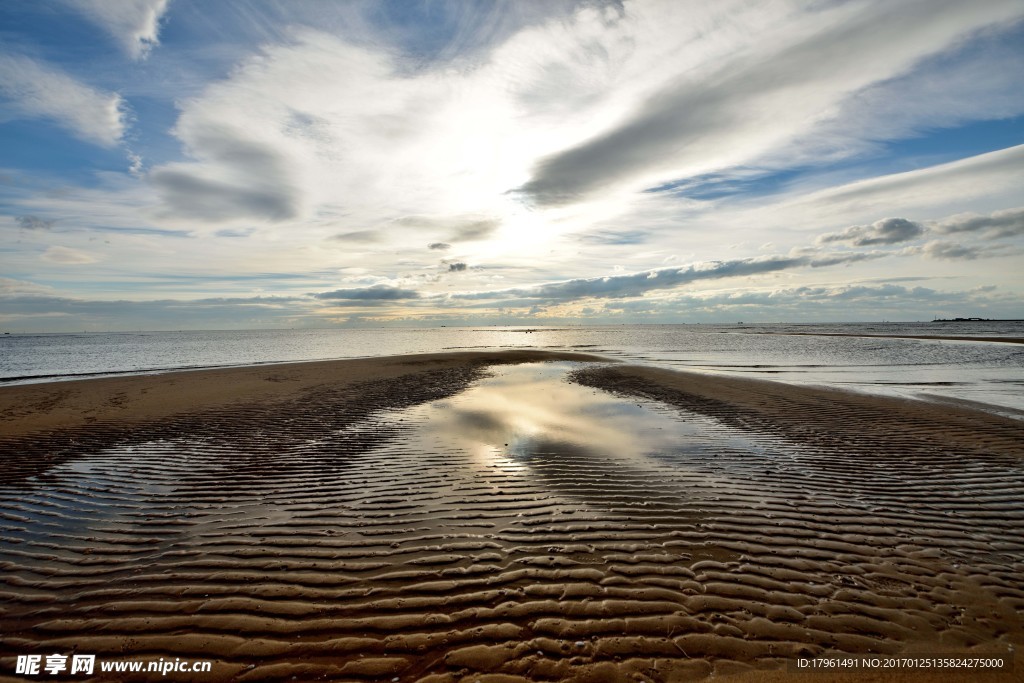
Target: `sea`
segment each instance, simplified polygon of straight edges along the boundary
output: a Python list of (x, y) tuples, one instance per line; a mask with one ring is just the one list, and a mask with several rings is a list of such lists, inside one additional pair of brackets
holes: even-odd
[[(124, 374), (150, 374), (175, 370), (467, 350), (534, 349), (586, 352), (627, 362), (705, 373), (739, 376), (968, 405), (1024, 420), (1024, 343), (957, 340), (952, 337), (1024, 339), (1024, 321), (966, 321), (921, 323), (730, 324), (574, 326), (474, 326), (465, 327), (142, 332), (59, 334), (0, 334), (0, 385), (60, 381)], [(940, 340), (911, 337), (946, 337)]]

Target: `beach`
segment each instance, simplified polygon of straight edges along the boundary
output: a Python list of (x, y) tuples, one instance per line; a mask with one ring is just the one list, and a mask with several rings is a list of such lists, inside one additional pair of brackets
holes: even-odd
[[(491, 350), (194, 370), (0, 387), (0, 567), (0, 678), (13, 671), (17, 655), (95, 654), (98, 661), (210, 661), (202, 680), (483, 681), (687, 681), (727, 675), (733, 680), (891, 681), (1021, 680), (1024, 669), (1014, 652), (1024, 645), (1024, 421), (957, 405), (630, 364), (583, 353)], [(801, 671), (796, 662), (850, 656), (881, 661), (855, 670)], [(883, 670), (884, 663), (911, 659), (919, 665)], [(95, 680), (123, 680), (96, 668)]]

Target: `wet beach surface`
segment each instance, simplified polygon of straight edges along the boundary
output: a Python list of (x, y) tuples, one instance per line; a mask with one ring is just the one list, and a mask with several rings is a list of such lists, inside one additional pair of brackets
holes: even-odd
[(1024, 642), (1024, 427), (1015, 420), (921, 404), (800, 391), (781, 385), (709, 378), (704, 391), (665, 371), (586, 363), (552, 362), (484, 367), (469, 364), (339, 387), (325, 385), (283, 402), (236, 405), (126, 426), (90, 426), (6, 439), (9, 460), (0, 479), (0, 663), (10, 673), (15, 654), (74, 652), (144, 659), (183, 657), (215, 661), (209, 680), (515, 680), (671, 681), (787, 666), (793, 658), (835, 653), (972, 652), (1009, 653)]
[(400, 329), (251, 330), (20, 335), (0, 336), (0, 386), (161, 372), (174, 369), (264, 365), (272, 367), (283, 362), (375, 357), (384, 360), (401, 355), (462, 351), (493, 352), (500, 349), (542, 349), (549, 352), (583, 351), (632, 363), (726, 376), (760, 378), (807, 386), (821, 385), (893, 396), (939, 398), (956, 402), (968, 401), (976, 408), (1024, 418), (1024, 346), (1014, 342), (1024, 339), (1024, 320), (933, 323), (742, 324), (569, 326), (553, 327), (487, 327)]

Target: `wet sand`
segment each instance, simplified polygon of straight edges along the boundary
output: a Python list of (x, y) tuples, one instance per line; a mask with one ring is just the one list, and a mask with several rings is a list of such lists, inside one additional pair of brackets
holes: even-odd
[(789, 670), (797, 656), (1007, 653), (1024, 642), (1024, 422), (954, 407), (758, 381), (602, 363), (578, 354), (474, 353), (265, 366), (0, 388), (0, 655), (0, 677), (12, 674), (15, 654), (96, 653), (100, 659), (207, 659), (215, 666), (202, 680), (670, 681), (733, 675), (737, 681), (1021, 680), (1022, 666), (990, 673), (955, 671), (801, 673)]
[(487, 364), (525, 362), (544, 359), (593, 360), (595, 356), (579, 353), (556, 354), (524, 350), (467, 352), (275, 364), (253, 366), (164, 372), (160, 374), (122, 376), (0, 387), (0, 436), (23, 434), (46, 429), (65, 428), (97, 423), (135, 423), (243, 403), (269, 402), (289, 400), (314, 388), (330, 385), (335, 388), (411, 376), (429, 370), (463, 372), (468, 365), (475, 369)]

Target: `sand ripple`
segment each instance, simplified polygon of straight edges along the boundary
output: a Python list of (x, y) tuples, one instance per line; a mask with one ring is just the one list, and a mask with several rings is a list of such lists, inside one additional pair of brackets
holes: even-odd
[[(778, 668), (795, 656), (829, 652), (894, 653), (918, 646), (934, 653), (981, 646), (997, 652), (1024, 641), (1024, 489), (1023, 432), (1007, 420), (970, 428), (932, 409), (930, 419), (886, 405), (817, 399), (809, 406), (785, 392), (761, 398), (792, 402), (788, 419), (631, 376), (628, 370), (589, 369), (559, 389), (580, 398), (525, 441), (512, 411), (501, 412), (464, 389), (480, 384), (479, 371), (464, 367), (337, 389), (323, 388), (290, 402), (236, 407), (126, 428), (111, 424), (5, 442), (16, 454), (0, 477), (0, 624), (5, 671), (16, 653), (85, 652), (144, 658), (185, 657), (217, 661), (211, 680), (531, 680), (669, 681), (758, 668)], [(581, 414), (600, 428), (637, 419), (657, 438), (637, 432), (635, 452), (578, 434)], [(614, 389), (629, 400), (579, 385)]]

